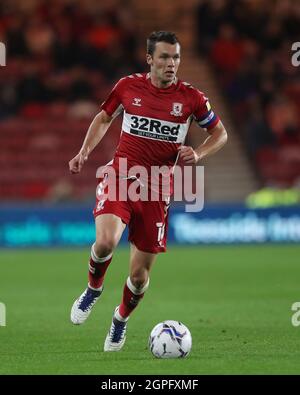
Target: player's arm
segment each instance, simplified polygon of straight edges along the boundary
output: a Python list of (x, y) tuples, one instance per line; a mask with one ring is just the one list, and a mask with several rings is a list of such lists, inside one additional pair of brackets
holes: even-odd
[(71, 173), (75, 174), (80, 172), (84, 164), (87, 160), (89, 155), (92, 151), (102, 139), (107, 131), (114, 117), (108, 115), (105, 110), (101, 110), (101, 112), (97, 114), (90, 125), (86, 135), (82, 146), (78, 154), (74, 158), (69, 161), (69, 168)]
[(180, 157), (184, 162), (186, 164), (195, 164), (202, 159), (217, 152), (224, 146), (227, 141), (227, 133), (225, 128), (220, 119), (217, 124), (212, 128), (208, 130), (210, 136), (200, 145), (194, 149), (189, 146), (183, 146), (179, 147), (180, 153)]

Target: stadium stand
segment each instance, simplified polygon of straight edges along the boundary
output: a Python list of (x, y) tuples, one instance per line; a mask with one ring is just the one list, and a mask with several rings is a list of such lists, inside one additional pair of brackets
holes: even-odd
[(293, 66), (291, 60), (292, 55), (291, 48), (293, 42), (299, 41), (300, 2), (285, 0), (252, 1), (246, 0), (237, 2), (230, 0), (219, 0), (209, 1), (203, 0), (198, 3), (197, 14), (197, 45), (200, 56), (208, 56), (225, 96), (229, 101), (240, 136), (251, 161), (255, 166), (261, 184), (276, 187), (286, 187), (299, 186), (300, 176), (300, 78), (299, 68)]
[[(6, 42), (8, 66), (1, 68), (0, 77), (0, 200), (85, 200), (94, 197), (94, 186), (90, 184), (97, 167), (111, 159), (118, 140), (120, 121), (114, 123), (109, 135), (105, 137), (100, 150), (95, 150), (86, 166), (85, 173), (72, 178), (68, 173), (67, 162), (78, 150), (92, 117), (96, 114), (102, 101), (118, 78), (134, 71), (144, 71), (145, 38), (151, 30), (174, 30), (183, 44), (183, 61), (180, 70), (180, 76), (206, 92), (230, 133), (230, 140), (223, 151), (205, 164), (206, 178), (205, 191), (208, 201), (243, 201), (250, 192), (262, 186), (288, 187), (298, 185), (300, 176), (300, 149), (299, 114), (300, 98), (299, 69), (291, 65), (291, 42), (298, 40), (299, 3), (287, 0), (242, 0), (238, 2), (227, 0), (191, 0), (185, 3), (175, 0), (171, 2), (123, 0), (75, 2), (68, 0), (51, 0), (51, 8), (46, 0), (23, 1), (16, 0), (0, 4), (0, 41)], [(189, 141), (193, 146), (206, 136), (192, 125)]]
[(115, 122), (108, 136), (102, 143), (101, 155), (93, 152), (85, 169), (85, 174), (77, 177), (69, 177), (67, 163), (78, 151), (88, 127), (93, 117), (99, 110), (100, 105), (116, 81), (133, 70), (143, 71), (144, 64), (139, 60), (138, 43), (133, 13), (129, 3), (122, 1), (106, 1), (73, 2), (62, 0), (53, 0), (50, 7), (48, 1), (38, 1), (1, 3), (0, 14), (0, 40), (6, 43), (8, 66), (1, 68), (0, 79), (0, 143), (1, 147), (0, 164), (0, 200), (48, 200), (55, 201), (72, 199), (79, 200), (94, 196), (94, 189), (91, 185), (91, 179), (95, 177), (97, 167), (109, 161), (117, 144), (120, 131), (120, 122)]

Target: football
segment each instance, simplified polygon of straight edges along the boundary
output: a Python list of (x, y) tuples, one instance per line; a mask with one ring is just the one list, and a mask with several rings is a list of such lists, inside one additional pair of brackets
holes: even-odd
[(171, 320), (167, 320), (156, 325), (152, 330), (150, 334), (149, 341), (149, 348), (152, 354), (157, 358), (184, 358), (190, 353), (192, 345), (192, 339), (191, 334), (189, 330), (183, 323), (176, 321)]

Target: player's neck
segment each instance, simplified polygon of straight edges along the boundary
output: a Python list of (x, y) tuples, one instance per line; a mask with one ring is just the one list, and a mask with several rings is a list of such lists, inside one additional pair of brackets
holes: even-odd
[(166, 89), (170, 87), (170, 86), (176, 82), (177, 78), (175, 75), (174, 78), (172, 81), (168, 81), (166, 82), (159, 79), (155, 76), (150, 73), (150, 77), (152, 85), (159, 89)]

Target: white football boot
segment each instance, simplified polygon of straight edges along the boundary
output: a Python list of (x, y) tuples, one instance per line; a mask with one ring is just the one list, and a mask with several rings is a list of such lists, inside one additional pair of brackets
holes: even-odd
[(121, 321), (120, 319), (122, 319), (119, 314), (119, 305), (115, 310), (113, 317), (111, 326), (109, 331), (106, 337), (104, 345), (104, 351), (120, 351), (124, 344), (126, 339), (126, 328), (129, 317), (126, 319)]
[(94, 290), (88, 287), (80, 296), (74, 303), (71, 310), (71, 322), (76, 325), (79, 325), (85, 322), (91, 312), (93, 307), (100, 297), (102, 293), (103, 289), (103, 287), (99, 290)]

